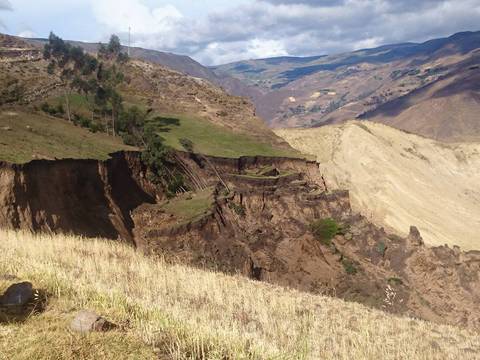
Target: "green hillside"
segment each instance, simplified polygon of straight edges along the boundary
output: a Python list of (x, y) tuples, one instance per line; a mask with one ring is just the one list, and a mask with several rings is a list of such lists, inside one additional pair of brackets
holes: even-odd
[(107, 159), (109, 153), (122, 150), (134, 150), (134, 148), (124, 145), (120, 137), (114, 138), (102, 133), (93, 133), (83, 128), (75, 126), (64, 120), (47, 116), (42, 114), (32, 113), (14, 109), (0, 111), (0, 160), (16, 163), (24, 163), (36, 159), (84, 158), (99, 159)]
[(292, 149), (278, 148), (267, 142), (258, 141), (254, 138), (244, 134), (236, 133), (223, 126), (216, 125), (206, 120), (196, 117), (181, 115), (165, 115), (161, 117), (169, 124), (160, 134), (165, 140), (166, 145), (178, 150), (184, 150), (180, 143), (180, 139), (187, 139), (193, 142), (195, 152), (213, 156), (233, 158), (243, 156), (257, 156), (298, 157), (302, 154)]

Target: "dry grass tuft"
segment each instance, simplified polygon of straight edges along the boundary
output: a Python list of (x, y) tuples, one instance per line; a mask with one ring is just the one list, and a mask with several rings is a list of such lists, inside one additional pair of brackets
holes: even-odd
[[(50, 301), (45, 313), (32, 317), (22, 324), (0, 325), (0, 359), (69, 359), (73, 358), (90, 359), (137, 359), (162, 358), (185, 359), (473, 359), (480, 355), (480, 339), (478, 334), (467, 330), (433, 324), (406, 318), (399, 318), (355, 304), (331, 298), (311, 295), (231, 276), (166, 263), (160, 259), (147, 258), (128, 246), (113, 242), (65, 236), (34, 235), (9, 231), (0, 231), (0, 274), (12, 274), (50, 292)], [(83, 308), (93, 309), (122, 326), (122, 329), (111, 333), (82, 336), (70, 333), (67, 326), (76, 311)], [(5, 280), (0, 280), (0, 291), (9, 286)]]

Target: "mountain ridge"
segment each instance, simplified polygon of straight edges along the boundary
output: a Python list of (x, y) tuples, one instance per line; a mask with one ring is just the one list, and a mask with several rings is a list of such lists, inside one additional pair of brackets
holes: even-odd
[[(420, 43), (408, 43), (389, 45), (323, 57), (313, 61), (296, 63), (287, 57), (270, 64), (265, 60), (253, 60), (234, 63), (215, 68), (216, 72), (226, 73), (260, 89), (264, 95), (253, 98), (258, 114), (268, 122), (271, 127), (315, 127), (360, 118), (386, 123), (398, 128), (444, 141), (480, 140), (480, 129), (474, 116), (480, 109), (478, 98), (480, 86), (478, 81), (467, 80), (472, 77), (477, 78), (480, 61), (480, 32), (461, 32), (445, 38), (435, 39)], [(429, 86), (444, 88), (443, 98), (449, 98), (449, 101), (434, 101), (433, 97), (415, 98), (418, 93)], [(382, 109), (398, 104), (396, 116), (378, 116)], [(447, 79), (457, 79), (456, 93), (450, 94)], [(425, 117), (432, 106), (438, 109), (436, 119)], [(457, 131), (444, 129), (449, 126), (458, 127)], [(456, 113), (457, 108), (465, 110), (463, 115)], [(462, 96), (457, 97), (451, 96), (460, 92)]]

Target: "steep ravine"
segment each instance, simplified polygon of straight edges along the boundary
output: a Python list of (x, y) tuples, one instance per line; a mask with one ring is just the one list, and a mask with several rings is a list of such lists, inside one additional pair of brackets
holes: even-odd
[[(162, 192), (146, 180), (148, 170), (142, 164), (138, 153), (116, 153), (107, 161), (80, 160), (34, 161), (24, 165), (0, 164), (0, 226), (50, 232), (70, 232), (87, 236), (98, 236), (129, 241), (147, 253), (160, 253), (169, 258), (195, 266), (211, 268), (231, 273), (240, 273), (253, 279), (279, 284), (310, 292), (326, 294), (362, 303), (394, 313), (405, 314), (442, 323), (465, 325), (480, 329), (480, 253), (472, 251), (468, 253), (446, 247), (430, 248), (424, 245), (420, 233), (412, 226), (409, 236), (404, 238), (389, 234), (351, 210), (348, 192), (327, 190), (316, 162), (298, 159), (254, 157), (236, 159), (210, 158), (177, 152), (178, 167), (182, 169), (190, 186), (196, 190), (211, 191), (208, 210), (186, 222), (167, 210), (176, 200), (167, 201)], [(313, 237), (309, 229), (311, 221), (332, 217), (344, 227), (343, 233), (335, 237), (331, 246), (323, 244)]]
[(145, 179), (145, 169), (141, 163), (139, 154), (134, 152), (128, 153), (114, 153), (108, 161), (86, 160), (73, 160), (69, 159), (53, 161), (43, 160), (35, 160), (25, 164), (0, 163), (0, 226), (10, 228), (56, 233), (61, 232), (70, 233), (92, 237), (96, 236), (133, 242), (132, 232), (133, 224), (129, 212), (143, 203), (155, 201), (155, 190)]

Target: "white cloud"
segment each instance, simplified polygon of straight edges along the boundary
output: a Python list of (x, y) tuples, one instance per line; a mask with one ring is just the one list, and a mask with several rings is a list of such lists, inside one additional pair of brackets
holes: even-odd
[(210, 12), (206, 19), (186, 18), (174, 5), (148, 6), (141, 0), (90, 0), (97, 22), (104, 27), (105, 35), (115, 32), (124, 37), (130, 25), (133, 31), (134, 45), (189, 55), (206, 64), (216, 64), (244, 59), (288, 55), (319, 55), (372, 47), (389, 43), (412, 41), (420, 41), (452, 34), (457, 31), (477, 30), (480, 18), (479, 0), (245, 0), (242, 4)]
[(382, 44), (384, 38), (380, 37), (373, 37), (369, 38), (363, 39), (355, 43), (353, 47), (353, 50), (357, 50), (364, 49), (373, 48), (377, 47)]
[(34, 32), (29, 30), (25, 30), (25, 31), (20, 32), (17, 36), (25, 38), (36, 38), (37, 36), (38, 35)]
[(108, 32), (126, 33), (130, 26), (134, 34), (140, 43), (139, 45), (151, 45), (155, 44), (158, 47), (165, 46), (169, 47), (174, 45), (175, 39), (172, 35), (180, 25), (185, 17), (172, 5), (160, 6), (152, 9), (148, 7), (139, 0), (92, 0), (92, 6), (93, 12), (99, 24), (103, 25)]
[[(10, 2), (7, 0), (0, 0), (0, 11), (7, 10), (12, 10), (12, 8)], [(0, 20), (0, 29), (5, 29), (5, 26), (1, 19)]]
[(0, 10), (12, 10), (11, 4), (10, 3), (8, 0), (0, 0)]

